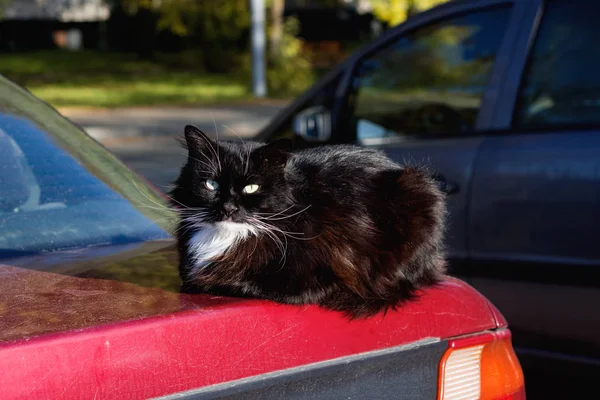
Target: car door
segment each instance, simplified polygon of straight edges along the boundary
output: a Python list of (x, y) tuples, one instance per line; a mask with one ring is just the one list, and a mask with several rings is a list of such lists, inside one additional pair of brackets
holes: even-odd
[(479, 2), (450, 4), (411, 22), (383, 43), (370, 49), (357, 60), (349, 84), (346, 108), (340, 119), (346, 122), (341, 128), (352, 141), (361, 145), (382, 148), (394, 159), (403, 164), (410, 163), (428, 166), (439, 179), (448, 196), (449, 216), (447, 236), (448, 251), (453, 273), (463, 277), (468, 243), (466, 224), (472, 167), (483, 138), (478, 134), (487, 121), (486, 109), (493, 103), (495, 84), (501, 77), (512, 46), (513, 28), (521, 16), (518, 5), (508, 1), (487, 1)]
[(522, 48), (523, 52), (516, 52), (506, 85), (500, 96), (504, 106), (494, 118), (494, 125), (501, 130), (497, 135), (486, 138), (477, 161), (473, 183), (470, 215), (473, 285), (496, 304), (511, 323), (520, 353), (557, 359), (565, 354), (588, 365), (591, 359), (600, 360), (600, 314), (595, 307), (600, 301), (600, 142), (600, 51), (596, 42), (600, 34), (600, 9), (594, 1), (551, 0), (544, 3), (538, 30), (526, 36)]

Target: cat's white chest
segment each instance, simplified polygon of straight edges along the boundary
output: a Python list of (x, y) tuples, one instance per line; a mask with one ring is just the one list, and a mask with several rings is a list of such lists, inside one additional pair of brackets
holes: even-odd
[(242, 241), (250, 236), (257, 233), (256, 229), (251, 225), (242, 223), (228, 222), (218, 222), (213, 224), (207, 224), (202, 230), (195, 233), (191, 238), (188, 245), (188, 250), (193, 262), (191, 273), (195, 273), (205, 267), (215, 258), (222, 255), (234, 245)]

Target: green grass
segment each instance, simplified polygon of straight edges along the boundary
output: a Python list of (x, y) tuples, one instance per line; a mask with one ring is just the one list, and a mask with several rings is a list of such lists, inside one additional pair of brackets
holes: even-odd
[(57, 107), (73, 106), (96, 107), (111, 107), (166, 104), (171, 105), (184, 105), (246, 99), (250, 98), (249, 77), (220, 74), (208, 74), (194, 67), (192, 62), (178, 62), (177, 57), (158, 56), (156, 61), (144, 61), (131, 54), (104, 53), (92, 51), (77, 52), (59, 51), (41, 51), (30, 53), (8, 54), (0, 55), (0, 74), (26, 87), (42, 99)]

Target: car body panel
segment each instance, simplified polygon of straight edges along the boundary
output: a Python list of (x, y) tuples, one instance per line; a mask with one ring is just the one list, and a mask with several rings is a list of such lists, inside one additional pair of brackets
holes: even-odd
[[(417, 165), (424, 165), (435, 170), (444, 181), (456, 187), (456, 192), (447, 196), (447, 207), (450, 211), (447, 220), (447, 231), (446, 238), (447, 254), (450, 260), (454, 261), (459, 260), (464, 262), (468, 259), (467, 236), (468, 228), (466, 224), (468, 211), (469, 185), (473, 172), (473, 167), (478, 150), (484, 138), (478, 137), (473, 138), (429, 140), (422, 142), (413, 141), (402, 144), (393, 144), (380, 147), (389, 157), (401, 164), (408, 163), (413, 163)], [(451, 272), (459, 272), (455, 270)]]
[[(515, 345), (600, 358), (600, 340), (595, 332), (600, 331), (600, 315), (594, 310), (600, 299), (600, 269), (600, 247), (596, 244), (600, 231), (600, 207), (600, 137), (597, 131), (580, 132), (574, 131), (520, 135), (500, 135), (487, 138), (475, 169), (470, 210), (471, 252), (472, 265), (470, 283), (488, 296), (503, 312), (514, 328)], [(560, 345), (572, 342), (578, 342), (576, 347)], [(520, 340), (531, 336), (545, 340)]]
[(332, 399), (393, 399), (397, 400), (436, 399), (438, 392), (438, 373), (440, 362), (449, 345), (448, 341), (438, 341), (434, 339), (426, 339), (408, 345), (400, 346), (348, 356), (274, 372), (161, 397), (161, 400), (184, 399), (188, 400), (209, 399), (236, 399), (242, 397), (246, 400), (280, 399), (313, 400)]
[[(439, 286), (423, 291), (419, 299), (396, 311), (363, 320), (350, 321), (341, 314), (316, 307), (284, 305), (266, 301), (181, 294), (171, 290), (102, 278), (102, 272), (90, 273), (84, 278), (2, 264), (0, 271), (0, 384), (3, 389), (3, 398), (126, 398), (133, 399), (164, 395), (321, 361), (413, 343), (427, 338), (437, 340), (496, 328), (499, 324), (487, 300), (464, 282), (450, 278)], [(121, 249), (102, 261), (86, 260), (82, 265), (95, 265), (94, 269), (114, 271), (140, 261), (145, 271), (160, 279), (165, 267), (162, 263), (174, 250), (168, 246), (158, 249)], [(53, 269), (60, 270), (60, 265), (54, 264)], [(32, 382), (19, 385), (13, 382)]]

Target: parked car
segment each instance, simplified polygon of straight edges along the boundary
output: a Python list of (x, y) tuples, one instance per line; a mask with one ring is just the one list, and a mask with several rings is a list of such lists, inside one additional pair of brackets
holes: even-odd
[(466, 0), (450, 2), (414, 17), (358, 51), (277, 116), (260, 134), (258, 139), (293, 138), (297, 147), (337, 143), (351, 143), (382, 148), (398, 161), (428, 164), (448, 195), (450, 214), (448, 241), (451, 272), (468, 282), (491, 300), (511, 323), (516, 351), (527, 373), (550, 371), (594, 378), (600, 375), (600, 316), (595, 307), (600, 301), (600, 246), (596, 243), (600, 233), (600, 76), (600, 52), (596, 43), (600, 33), (600, 9), (595, 2), (564, 0)]
[(423, 291), (418, 299), (397, 311), (352, 322), (340, 314), (313, 306), (295, 306), (255, 300), (179, 293), (176, 246), (169, 231), (176, 221), (163, 196), (82, 131), (25, 90), (0, 77), (0, 399), (141, 399), (154, 398), (185, 399), (224, 398), (367, 399), (525, 399), (523, 372), (513, 350), (507, 322), (490, 302), (463, 281), (451, 278), (436, 287)]

